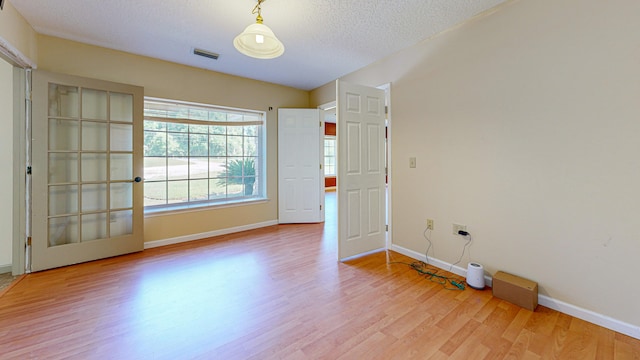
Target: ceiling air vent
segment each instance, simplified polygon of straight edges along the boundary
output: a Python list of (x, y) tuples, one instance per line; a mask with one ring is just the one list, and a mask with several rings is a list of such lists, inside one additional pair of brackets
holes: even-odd
[(216, 60), (219, 58), (219, 54), (215, 53), (200, 49), (194, 48), (193, 50), (193, 54)]

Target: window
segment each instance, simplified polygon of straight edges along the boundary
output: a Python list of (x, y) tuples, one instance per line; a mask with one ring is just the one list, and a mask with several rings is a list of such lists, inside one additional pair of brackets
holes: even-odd
[(225, 203), (264, 199), (266, 172), (264, 150), (265, 128), (264, 121), (265, 113), (247, 110), (231, 109), (201, 104), (146, 98), (144, 114), (144, 205), (146, 210), (181, 208), (187, 206), (208, 206)]
[(335, 136), (325, 136), (324, 145), (324, 172), (325, 176), (336, 176), (336, 140)]

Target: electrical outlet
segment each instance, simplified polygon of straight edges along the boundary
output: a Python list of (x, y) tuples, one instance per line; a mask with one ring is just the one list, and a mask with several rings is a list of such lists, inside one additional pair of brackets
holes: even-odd
[(466, 225), (464, 225), (453, 223), (452, 226), (452, 233), (455, 235), (459, 235), (458, 232), (458, 231), (463, 230), (461, 231), (466, 231), (467, 229)]
[(434, 228), (434, 223), (433, 219), (427, 219), (426, 221), (427, 229), (429, 230), (433, 230)]

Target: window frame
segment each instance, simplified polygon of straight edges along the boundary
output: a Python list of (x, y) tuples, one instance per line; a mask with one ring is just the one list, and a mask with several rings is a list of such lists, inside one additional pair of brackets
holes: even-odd
[[(323, 168), (325, 177), (337, 177), (337, 139), (335, 135), (325, 135), (323, 141), (323, 160), (324, 166)], [(333, 141), (333, 155), (327, 156), (327, 146), (326, 141), (328, 140)], [(333, 164), (328, 166), (327, 163), (327, 159), (328, 157), (333, 159)], [(327, 169), (329, 166), (333, 166), (333, 173), (327, 173)]]
[[(148, 159), (159, 159), (160, 177), (151, 180), (147, 167), (144, 167), (145, 214), (162, 212), (223, 207), (248, 204), (267, 200), (267, 151), (266, 147), (267, 135), (267, 114), (263, 111), (233, 108), (214, 105), (151, 97), (144, 97), (144, 149), (143, 158), (146, 166)], [(147, 154), (147, 134), (165, 134), (164, 155)], [(165, 184), (159, 186), (159, 193), (164, 193), (163, 203), (147, 204), (148, 184)], [(180, 137), (186, 138), (186, 154), (170, 154), (169, 137), (173, 140)], [(241, 180), (240, 183), (227, 181), (230, 177), (226, 167), (232, 160), (241, 160), (241, 176), (232, 178)], [(169, 163), (173, 161), (184, 162), (187, 167), (186, 176), (183, 169), (179, 178), (172, 177)], [(171, 184), (186, 187), (179, 190), (186, 193), (186, 201), (183, 197), (173, 202), (170, 197)], [(192, 139), (206, 137), (205, 153), (192, 152)], [(206, 199), (191, 199), (191, 188), (198, 184), (206, 189)], [(212, 137), (224, 137), (224, 155), (219, 152), (213, 153)], [(194, 163), (201, 165), (206, 163), (206, 174), (194, 175), (191, 169)], [(249, 182), (251, 178), (255, 179), (252, 195), (245, 195), (245, 179)], [(244, 174), (246, 161), (254, 159), (254, 173)], [(241, 141), (234, 153), (230, 153), (231, 144), (228, 140), (233, 137)], [(224, 195), (212, 197), (212, 189), (224, 186)], [(152, 129), (147, 127), (152, 121), (155, 125), (164, 123), (164, 129)], [(226, 165), (218, 166), (215, 175), (212, 169), (214, 163), (219, 164), (221, 160)], [(224, 134), (218, 133), (211, 129), (224, 127)], [(255, 126), (255, 136), (246, 130), (251, 126)], [(242, 129), (239, 134), (230, 130), (237, 127)], [(225, 185), (221, 185), (219, 181), (226, 178)], [(223, 120), (217, 118), (221, 114), (225, 114)], [(228, 192), (232, 186), (236, 192)], [(216, 115), (216, 119), (211, 119), (211, 114)], [(207, 118), (200, 118), (206, 112)]]

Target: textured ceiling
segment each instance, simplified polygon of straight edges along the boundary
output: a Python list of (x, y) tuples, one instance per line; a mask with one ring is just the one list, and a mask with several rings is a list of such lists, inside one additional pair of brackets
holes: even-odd
[[(39, 33), (221, 72), (308, 90), (318, 87), (456, 25), (483, 11), (505, 2), (500, 0), (268, 0), (261, 5), (264, 21), (285, 45), (285, 54), (278, 58), (269, 60), (258, 60), (247, 57), (236, 51), (232, 44), (233, 38), (256, 19), (251, 13), (256, 0), (47, 0), (10, 0), (13, 5)], [(199, 48), (221, 54), (217, 61), (192, 55), (193, 48)]]

